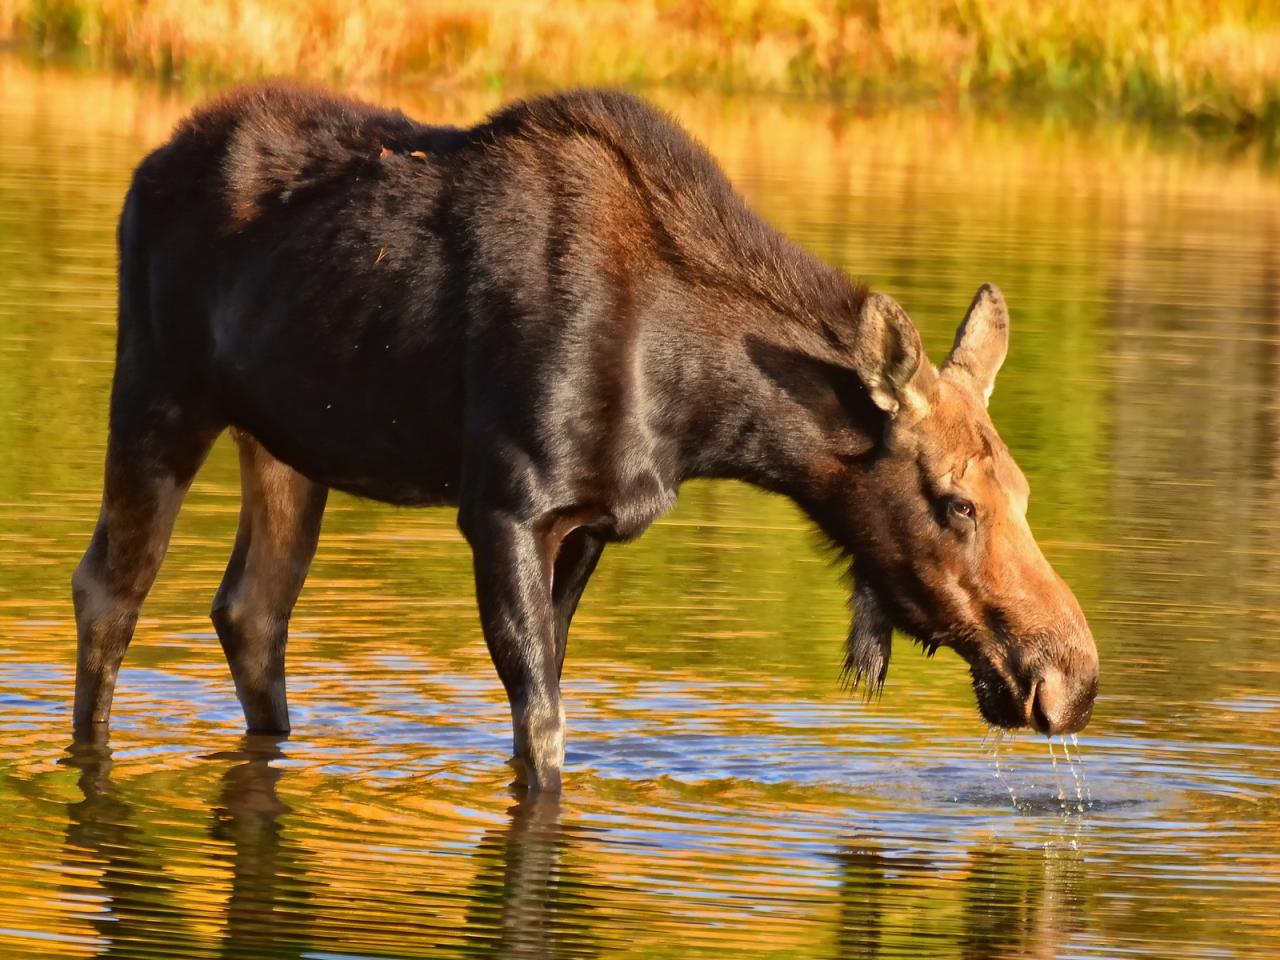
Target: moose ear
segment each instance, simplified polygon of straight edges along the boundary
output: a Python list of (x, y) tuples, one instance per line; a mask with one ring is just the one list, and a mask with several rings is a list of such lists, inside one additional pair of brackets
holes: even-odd
[(927, 359), (918, 333), (908, 316), (891, 297), (871, 292), (865, 299), (861, 309), (854, 368), (876, 406), (892, 416), (905, 412), (921, 415), (926, 411), (931, 400), (937, 373)]
[(977, 292), (965, 317), (957, 331), (953, 348), (941, 369), (946, 376), (965, 382), (981, 395), (985, 403), (989, 400), (996, 376), (1007, 354), (1009, 337), (1009, 316), (1007, 306), (999, 289), (994, 284), (984, 284)]

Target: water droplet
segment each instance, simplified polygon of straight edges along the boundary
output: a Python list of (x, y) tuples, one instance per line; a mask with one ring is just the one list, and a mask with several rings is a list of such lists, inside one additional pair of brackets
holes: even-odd
[(1082, 754), (1077, 735), (1073, 733), (1070, 736), (1070, 740), (1076, 751), (1075, 761), (1072, 765), (1072, 772), (1075, 779), (1077, 809), (1081, 812), (1092, 807), (1093, 804), (1091, 790), (1086, 777)]
[[(1047, 740), (1057, 791), (1057, 798), (1064, 814), (1068, 814), (1067, 799), (1063, 778), (1059, 767), (1057, 754), (1054, 749), (1053, 740), (1050, 736)], [(1070, 765), (1070, 755), (1063, 741), (1063, 751)]]
[(995, 774), (997, 779), (1006, 789), (1009, 794), (1013, 807), (1017, 810), (1021, 810), (1015, 790), (1011, 782), (1004, 777), (1000, 764), (1000, 751), (1005, 739), (1005, 729), (996, 729), (992, 752)]

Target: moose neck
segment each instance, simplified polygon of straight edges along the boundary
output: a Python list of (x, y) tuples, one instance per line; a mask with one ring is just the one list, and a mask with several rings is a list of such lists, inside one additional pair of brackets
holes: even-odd
[[(850, 284), (837, 303), (816, 297), (810, 316), (781, 315), (772, 305), (735, 297), (702, 313), (697, 336), (705, 344), (705, 329), (716, 331), (717, 356), (685, 359), (675, 368), (680, 376), (679, 394), (696, 402), (683, 401), (683, 479), (698, 477), (737, 479), (792, 499), (843, 546), (846, 532), (831, 528), (834, 518), (829, 504), (861, 475), (859, 461), (874, 450), (884, 429), (884, 414), (873, 406), (853, 372), (840, 361), (851, 351), (850, 338), (856, 338), (856, 315), (845, 298), (862, 295)], [(821, 316), (822, 308), (838, 310), (841, 315)]]

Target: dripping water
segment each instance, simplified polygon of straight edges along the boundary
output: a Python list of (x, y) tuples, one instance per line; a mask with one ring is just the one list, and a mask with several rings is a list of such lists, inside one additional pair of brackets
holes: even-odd
[(1006, 738), (1006, 731), (1002, 728), (997, 728), (992, 731), (994, 735), (991, 753), (994, 765), (994, 771), (997, 779), (1007, 790), (1014, 808), (1020, 810), (1019, 801), (1013, 783), (1006, 778), (1000, 764), (1000, 752)]
[[(1047, 742), (1055, 781), (1057, 788), (1057, 798), (1065, 815), (1068, 811), (1067, 806), (1067, 800), (1063, 778), (1059, 767), (1057, 754), (1054, 749), (1053, 737), (1048, 737)], [(1069, 765), (1071, 764), (1070, 756), (1063, 743), (1063, 751)]]
[[(1082, 754), (1077, 735), (1073, 733), (1069, 735), (1071, 743), (1075, 750), (1075, 757), (1071, 767), (1074, 780), (1078, 811), (1082, 812), (1093, 807), (1091, 791), (1085, 772)], [(1064, 751), (1067, 751), (1065, 738), (1063, 742)], [(1070, 752), (1068, 751), (1068, 757), (1070, 760)]]

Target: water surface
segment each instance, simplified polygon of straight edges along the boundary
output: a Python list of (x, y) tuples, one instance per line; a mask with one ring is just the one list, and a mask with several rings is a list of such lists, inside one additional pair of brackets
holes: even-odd
[[(294, 618), (289, 661), (294, 736), (247, 739), (207, 610), (231, 547), (239, 498), (233, 451), (222, 442), (194, 487), (122, 673), (109, 740), (71, 745), (68, 729), (75, 646), (68, 582), (96, 517), (114, 334), (114, 220), (131, 168), (191, 104), (185, 97), (124, 81), (36, 70), (0, 59), (0, 823), (0, 957), (92, 957), (1272, 957), (1280, 954), (1280, 182), (1248, 153), (1110, 128), (1064, 129), (1050, 121), (912, 113), (863, 116), (833, 107), (664, 95), (660, 98), (714, 151), (755, 206), (800, 242), (903, 302), (940, 358), (975, 287), (995, 280), (1013, 305), (1013, 349), (992, 401), (993, 417), (1033, 484), (1031, 524), (1088, 613), (1103, 657), (1103, 690), (1080, 749), (1086, 781), (1030, 734), (1001, 743), (997, 769), (960, 660), (946, 651), (930, 662), (900, 639), (882, 701), (866, 705), (837, 684), (848, 592), (807, 524), (789, 504), (734, 484), (688, 484), (677, 510), (636, 544), (608, 550), (575, 622), (564, 674), (571, 735), (564, 800), (521, 804), (508, 790), (509, 719), (475, 617), (468, 552), (448, 511), (407, 511), (333, 496), (316, 562)], [(498, 100), (377, 91), (420, 117), (469, 123)]]

